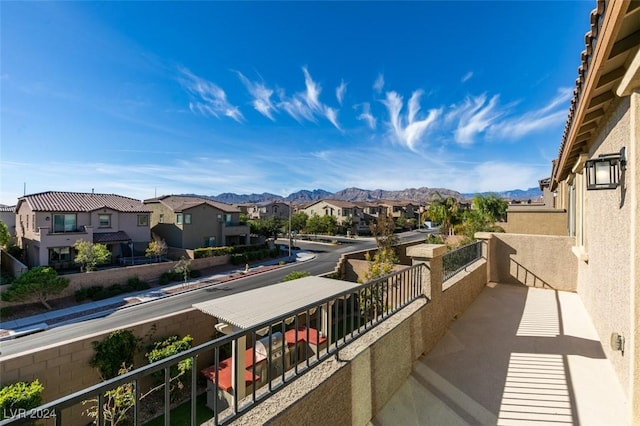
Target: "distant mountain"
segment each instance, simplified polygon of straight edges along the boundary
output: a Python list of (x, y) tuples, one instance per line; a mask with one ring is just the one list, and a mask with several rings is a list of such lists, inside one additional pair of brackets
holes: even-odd
[(391, 191), (378, 189), (374, 190), (369, 190), (357, 188), (349, 188), (333, 193), (320, 189), (310, 190), (303, 190), (293, 193), (286, 197), (284, 197), (269, 193), (241, 195), (233, 193), (224, 193), (213, 196), (201, 196), (205, 198), (230, 204), (259, 203), (273, 201), (281, 201), (297, 203), (306, 203), (324, 199), (332, 199), (348, 201), (398, 200), (420, 202), (431, 200), (436, 193), (445, 198), (450, 196), (460, 200), (465, 199), (462, 193), (444, 188), (429, 188), (423, 187), (418, 189), (412, 188), (396, 191)]
[(450, 196), (460, 200), (464, 196), (459, 192), (443, 188), (429, 188), (423, 187), (418, 189), (412, 188), (396, 191), (391, 191), (378, 189), (374, 190), (366, 190), (358, 188), (348, 188), (335, 193), (332, 198), (347, 201), (363, 201), (386, 200), (398, 200), (420, 202), (431, 200), (436, 193), (445, 198)]
[(290, 201), (295, 203), (315, 201), (320, 200), (326, 198), (330, 198), (335, 197), (333, 193), (320, 189), (316, 189), (312, 191), (302, 190), (291, 194), (285, 198), (286, 201)]
[(274, 194), (268, 193), (256, 194), (240, 195), (232, 193), (223, 193), (216, 196), (204, 196), (207, 198), (217, 201), (229, 204), (259, 203), (265, 201), (280, 200), (284, 199), (282, 197)]
[[(274, 201), (278, 201), (298, 203), (306, 203), (324, 199), (333, 199), (347, 201), (397, 200), (419, 202), (429, 201), (438, 193), (442, 198), (453, 197), (459, 200), (470, 200), (476, 195), (484, 195), (495, 194), (502, 198), (510, 200), (534, 200), (542, 197), (542, 192), (536, 187), (525, 190), (516, 190), (497, 192), (469, 193), (463, 194), (459, 192), (444, 188), (408, 188), (403, 190), (393, 191), (377, 189), (371, 190), (352, 187), (333, 193), (321, 189), (309, 190), (303, 190), (293, 193), (286, 197), (279, 196), (271, 193), (254, 194), (247, 194), (241, 195), (233, 193), (224, 193), (214, 196), (201, 196), (201, 197), (229, 204), (260, 203)], [(195, 194), (187, 194), (195, 196)]]
[(485, 195), (494, 194), (502, 198), (510, 200), (535, 200), (543, 196), (542, 191), (538, 187), (534, 187), (526, 190), (513, 190), (498, 192), (469, 193), (463, 194), (465, 198), (472, 199), (476, 195)]

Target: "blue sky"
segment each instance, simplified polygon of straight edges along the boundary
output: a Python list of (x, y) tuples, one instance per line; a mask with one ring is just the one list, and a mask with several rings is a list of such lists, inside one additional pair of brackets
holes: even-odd
[(396, 190), (414, 187), (444, 187), (465, 192), (523, 189), (537, 185), (537, 180), (548, 176), (558, 148), (594, 1), (543, 1), (448, 2), (4, 2), (0, 5), (1, 33), (1, 203), (14, 204), (26, 182), (27, 194), (49, 190), (115, 193), (141, 199), (172, 193), (220, 194), (224, 192), (288, 194), (305, 188), (336, 191), (349, 187)]

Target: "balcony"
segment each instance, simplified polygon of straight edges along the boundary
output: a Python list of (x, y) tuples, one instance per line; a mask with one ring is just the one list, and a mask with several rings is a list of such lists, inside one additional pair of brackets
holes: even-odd
[[(274, 294), (298, 295), (297, 291), (269, 291), (259, 294), (242, 293), (245, 297), (254, 298), (256, 305), (286, 306), (276, 316), (243, 325), (230, 317), (219, 329), (230, 334), (161, 361), (46, 404), (39, 412), (57, 413), (56, 424), (86, 424), (87, 418), (80, 420), (81, 402), (95, 397), (102, 406), (104, 391), (129, 383), (138, 395), (145, 390), (147, 376), (162, 370), (167, 383), (169, 367), (184, 359), (191, 359), (195, 367), (184, 381), (194, 390), (201, 374), (207, 375), (207, 400), (212, 414), (208, 424), (437, 424), (531, 424), (545, 422), (565, 424), (631, 424), (631, 411), (626, 396), (576, 291), (576, 269), (569, 266), (571, 238), (561, 237), (486, 234), (481, 243), (459, 254), (445, 255), (445, 246), (419, 245), (405, 249), (414, 265), (384, 278), (362, 285), (331, 279), (338, 286), (330, 293), (292, 305)], [(170, 392), (163, 390), (165, 424), (171, 424)], [(133, 406), (132, 417), (141, 425), (143, 400)], [(195, 393), (187, 403), (194, 420), (196, 409)], [(21, 424), (19, 419), (5, 420), (1, 424)], [(213, 310), (221, 325), (225, 314)], [(222, 354), (224, 348), (231, 348), (231, 356)]]

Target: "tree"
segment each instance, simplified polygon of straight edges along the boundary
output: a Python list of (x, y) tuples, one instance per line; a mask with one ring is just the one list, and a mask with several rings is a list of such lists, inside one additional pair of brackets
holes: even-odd
[(302, 231), (305, 227), (309, 217), (307, 213), (301, 211), (301, 212), (294, 213), (291, 217), (291, 226), (293, 231), (298, 232)]
[(73, 246), (76, 251), (76, 255), (74, 262), (81, 265), (81, 271), (85, 271), (87, 272), (95, 270), (97, 265), (105, 263), (110, 260), (111, 254), (105, 245), (99, 243), (95, 244), (92, 242), (82, 240), (78, 240)]
[(508, 202), (494, 194), (491, 194), (486, 196), (478, 195), (475, 196), (472, 202), (472, 208), (478, 210), (488, 217), (489, 221), (496, 222), (506, 220), (506, 214), (508, 206)]
[(0, 246), (7, 249), (11, 242), (11, 236), (8, 230), (7, 226), (4, 222), (0, 221)]
[[(392, 272), (395, 264), (399, 262), (396, 251), (397, 237), (395, 233), (395, 223), (392, 216), (380, 215), (375, 222), (370, 224), (370, 229), (376, 241), (377, 247), (377, 251), (372, 257), (370, 253), (365, 253), (365, 260), (369, 262), (369, 266), (363, 277), (362, 282), (367, 283)], [(384, 288), (380, 284), (368, 287), (360, 292), (359, 299), (360, 310), (367, 321), (376, 316), (384, 309)]]
[(174, 272), (179, 274), (182, 275), (184, 282), (185, 286), (190, 275), (191, 261), (191, 259), (186, 259), (185, 257), (181, 257), (177, 264), (174, 268)]
[(163, 240), (155, 240), (150, 242), (148, 247), (145, 251), (145, 256), (150, 258), (155, 257), (157, 262), (159, 262), (161, 257), (167, 253), (168, 249), (166, 242)]
[(450, 234), (453, 228), (453, 226), (460, 222), (460, 212), (458, 200), (453, 197), (447, 197), (446, 199), (442, 199), (439, 195), (433, 197), (431, 205), (427, 208), (427, 213), (430, 219), (435, 222), (440, 224), (440, 233), (445, 236)]
[(139, 348), (142, 339), (135, 336), (132, 331), (124, 329), (113, 331), (101, 341), (96, 341), (92, 342), (93, 347), (95, 352), (89, 363), (93, 367), (97, 369), (104, 380), (112, 378), (119, 374), (119, 370), (127, 366), (132, 365), (135, 353)]
[(496, 225), (496, 222), (505, 218), (508, 205), (506, 201), (502, 200), (495, 195), (483, 196), (477, 195), (472, 202), (472, 209), (465, 212), (461, 230), (466, 239), (462, 241), (463, 244), (474, 240), (476, 232), (504, 232), (504, 229)]
[(56, 271), (50, 267), (42, 266), (38, 266), (29, 270), (16, 279), (12, 283), (6, 291), (2, 293), (2, 300), (10, 302), (25, 302), (36, 301), (42, 303), (49, 311), (51, 307), (47, 302), (52, 296), (60, 294), (69, 284), (69, 280), (65, 278), (58, 276)]

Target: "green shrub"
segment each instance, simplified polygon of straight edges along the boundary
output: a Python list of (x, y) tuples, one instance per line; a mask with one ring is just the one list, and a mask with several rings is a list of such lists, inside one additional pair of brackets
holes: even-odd
[[(149, 363), (152, 363), (187, 350), (191, 348), (193, 339), (190, 335), (180, 338), (175, 335), (156, 341), (148, 347), (148, 351), (145, 355)], [(170, 367), (170, 374), (171, 380), (177, 379), (176, 385), (180, 390), (183, 386), (178, 378), (192, 369), (192, 358), (187, 358)], [(163, 381), (164, 375), (164, 369), (153, 374), (159, 382)], [(175, 386), (172, 386), (171, 391), (175, 390)]]
[(310, 273), (303, 271), (293, 271), (283, 278), (283, 281), (288, 281), (310, 276)]
[(75, 300), (78, 302), (82, 302), (88, 299), (89, 297), (88, 292), (88, 288), (82, 288), (80, 289), (75, 291), (74, 296), (75, 294)]
[(128, 367), (132, 365), (134, 355), (140, 344), (141, 340), (128, 330), (116, 330), (108, 335), (104, 340), (92, 342), (95, 353), (90, 361), (90, 365), (98, 370), (104, 379), (112, 378), (117, 376), (119, 371), (123, 366)]
[(134, 291), (138, 291), (150, 289), (150, 285), (146, 282), (141, 280), (137, 277), (133, 277), (135, 278), (131, 278), (127, 281), (127, 285), (131, 287)]
[(24, 409), (27, 410), (35, 408), (42, 404), (42, 400), (41, 395), (44, 388), (37, 379), (31, 382), (19, 382), (9, 385), (3, 386), (0, 390), (0, 421), (11, 415), (12, 410)]

